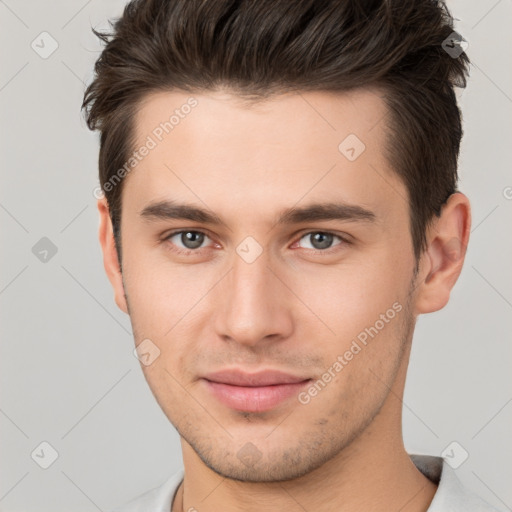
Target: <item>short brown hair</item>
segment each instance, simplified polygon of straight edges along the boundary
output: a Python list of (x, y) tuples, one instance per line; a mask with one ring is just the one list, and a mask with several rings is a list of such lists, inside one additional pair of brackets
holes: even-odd
[(120, 227), (122, 183), (107, 190), (103, 186), (126, 162), (135, 144), (134, 118), (141, 101), (151, 92), (177, 90), (199, 92), (228, 87), (241, 97), (256, 100), (291, 91), (322, 91), (341, 92), (365, 86), (379, 86), (389, 110), (386, 155), (393, 170), (401, 177), (408, 191), (411, 236), (417, 260), (425, 248), (427, 227), (457, 186), (457, 163), (462, 132), (461, 117), (453, 87), (465, 87), (469, 61), (465, 52), (449, 53), (446, 46), (454, 47), (453, 21), (444, 2), (429, 0), (132, 0), (127, 4), (121, 17), (110, 23), (112, 32), (92, 31), (106, 44), (95, 66), (95, 78), (84, 93), (87, 127), (100, 130), (99, 177), (109, 205), (118, 254), (121, 261)]

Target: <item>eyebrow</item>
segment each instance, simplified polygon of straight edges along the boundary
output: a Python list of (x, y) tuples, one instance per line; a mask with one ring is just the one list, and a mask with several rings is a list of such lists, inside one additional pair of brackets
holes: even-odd
[[(305, 222), (335, 220), (372, 222), (376, 220), (375, 213), (358, 205), (328, 202), (329, 203), (317, 203), (298, 208), (292, 207), (280, 212), (275, 223), (284, 225), (304, 223)], [(192, 221), (214, 225), (222, 225), (226, 224), (217, 215), (205, 209), (191, 205), (168, 200), (164, 200), (149, 204), (141, 210), (140, 215), (144, 220), (170, 220), (175, 219)]]

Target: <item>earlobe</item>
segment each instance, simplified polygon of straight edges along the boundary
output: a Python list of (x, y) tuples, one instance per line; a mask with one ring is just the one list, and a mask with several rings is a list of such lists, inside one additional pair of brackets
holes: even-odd
[(117, 305), (121, 310), (128, 314), (128, 309), (125, 294), (123, 281), (117, 251), (115, 244), (111, 219), (109, 213), (108, 203), (105, 198), (100, 198), (97, 203), (99, 214), (99, 239), (102, 250), (104, 267), (108, 278), (114, 290), (114, 298)]
[(462, 269), (470, 233), (471, 217), (469, 199), (463, 194), (458, 192), (451, 195), (442, 210), (440, 217), (436, 220), (428, 231), (427, 247), (420, 261), (415, 308), (417, 314), (433, 312), (443, 308), (449, 300), (450, 293), (458, 278)]

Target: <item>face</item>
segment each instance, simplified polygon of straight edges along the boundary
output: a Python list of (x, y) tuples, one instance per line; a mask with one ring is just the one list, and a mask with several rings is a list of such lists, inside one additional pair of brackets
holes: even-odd
[[(143, 372), (157, 401), (178, 432), (208, 467), (228, 478), (252, 481), (285, 480), (303, 475), (339, 454), (371, 423), (388, 397), (413, 330), (414, 308), (412, 290), (415, 262), (409, 224), (406, 188), (383, 158), (386, 107), (376, 91), (362, 90), (337, 95), (319, 92), (279, 96), (251, 106), (225, 91), (193, 95), (196, 105), (184, 109), (191, 95), (179, 91), (151, 94), (142, 105), (136, 119), (138, 147), (148, 142), (148, 136), (156, 143), (124, 179), (121, 226), (123, 281), (116, 284), (118, 305), (130, 314), (136, 344), (144, 348)], [(156, 129), (178, 108), (180, 120), (167, 132)], [(226, 375), (212, 375), (223, 370), (243, 373)], [(289, 377), (263, 372), (282, 372)]]

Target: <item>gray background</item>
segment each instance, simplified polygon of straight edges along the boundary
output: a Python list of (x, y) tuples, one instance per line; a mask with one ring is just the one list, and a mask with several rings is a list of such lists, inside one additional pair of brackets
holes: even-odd
[[(0, 0), (0, 148), (1, 170), (0, 209), (2, 260), (0, 283), (1, 331), (2, 339), (0, 421), (2, 448), (0, 483), (0, 511), (105, 511), (156, 485), (182, 466), (178, 435), (162, 413), (147, 386), (135, 356), (129, 318), (117, 309), (103, 268), (97, 235), (98, 219), (93, 189), (97, 186), (97, 134), (89, 133), (79, 111), (85, 85), (91, 80), (93, 65), (101, 48), (89, 27), (107, 28), (107, 19), (121, 14), (125, 0), (54, 1)], [(465, 129), (460, 164), (461, 188), (472, 200), (473, 230), (464, 270), (445, 310), (419, 318), (404, 401), (404, 432), (407, 451), (440, 455), (454, 440), (470, 455), (456, 471), (464, 483), (502, 510), (512, 507), (511, 469), (512, 465), (512, 388), (510, 384), (512, 293), (510, 220), (512, 201), (510, 117), (512, 112), (512, 75), (510, 64), (512, 1), (461, 1), (447, 3), (458, 20), (456, 27), (469, 42), (468, 53), (473, 61), (469, 86), (461, 95)], [(58, 248), (44, 263), (32, 252), (35, 245), (45, 236)], [(50, 50), (51, 42), (42, 31), (47, 31), (59, 46), (46, 60), (31, 48), (32, 40)], [(46, 440), (59, 454), (48, 470), (38, 464), (50, 462), (51, 451), (39, 445)]]

